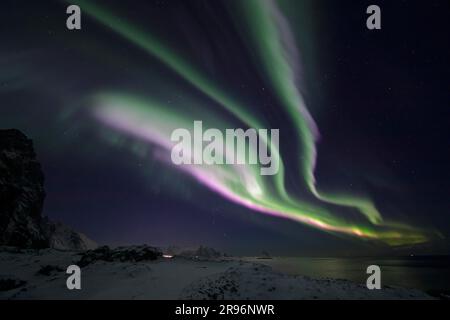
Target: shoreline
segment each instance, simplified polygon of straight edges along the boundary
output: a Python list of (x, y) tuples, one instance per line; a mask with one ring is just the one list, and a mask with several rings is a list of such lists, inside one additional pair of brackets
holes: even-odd
[(98, 261), (81, 268), (82, 290), (68, 290), (65, 285), (68, 276), (65, 272), (68, 265), (77, 263), (80, 259), (81, 252), (58, 251), (53, 249), (46, 249), (38, 251), (25, 250), (21, 253), (17, 253), (0, 250), (0, 282), (8, 277), (20, 284), (15, 288), (0, 291), (0, 299), (173, 299), (231, 299), (253, 299), (270, 300), (287, 299), (291, 300), (304, 299), (435, 299), (421, 290), (386, 286), (379, 290), (369, 290), (362, 285), (348, 280), (330, 279), (317, 279), (302, 275), (290, 275), (278, 272), (266, 265), (229, 257), (222, 259), (196, 259), (180, 257), (162, 258), (152, 261)]

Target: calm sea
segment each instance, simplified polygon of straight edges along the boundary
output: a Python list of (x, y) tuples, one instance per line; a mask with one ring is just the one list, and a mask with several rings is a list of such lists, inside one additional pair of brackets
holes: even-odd
[(295, 275), (304, 275), (316, 278), (326, 278), (345, 279), (360, 283), (365, 283), (368, 275), (366, 273), (367, 266), (374, 264), (380, 266), (382, 285), (389, 285), (420, 289), (433, 294), (446, 293), (450, 293), (450, 256), (428, 256), (426, 257), (365, 258), (319, 258), (297, 257), (277, 257), (269, 259), (246, 258), (246, 260), (265, 264), (270, 266), (275, 270), (284, 273)]

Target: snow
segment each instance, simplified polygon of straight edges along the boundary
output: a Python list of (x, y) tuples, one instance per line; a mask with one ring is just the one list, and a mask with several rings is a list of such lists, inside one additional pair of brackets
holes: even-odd
[(14, 289), (0, 291), (0, 299), (432, 299), (422, 291), (398, 288), (384, 288), (380, 290), (369, 290), (363, 286), (345, 280), (323, 279), (313, 279), (302, 276), (293, 276), (274, 272), (270, 267), (255, 263), (242, 261), (233, 258), (208, 260), (197, 260), (178, 257), (136, 262), (130, 261), (97, 261), (87, 265), (81, 269), (81, 290), (67, 290), (66, 281), (68, 276), (65, 272), (67, 266), (80, 262), (81, 253), (47, 249), (38, 251), (28, 250), (17, 251), (3, 246), (0, 250), (0, 281), (10, 279), (19, 284), (23, 281), (27, 282)]

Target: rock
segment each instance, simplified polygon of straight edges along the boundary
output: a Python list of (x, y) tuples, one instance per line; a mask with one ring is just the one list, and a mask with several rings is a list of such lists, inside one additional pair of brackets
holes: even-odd
[(62, 268), (58, 266), (52, 265), (45, 265), (40, 268), (36, 274), (39, 275), (49, 276), (55, 273), (63, 272), (66, 271)]
[(201, 259), (216, 259), (224, 256), (221, 253), (213, 248), (201, 246), (196, 250), (190, 250), (184, 251), (178, 254), (177, 256), (188, 258)]
[(50, 247), (59, 250), (72, 250), (79, 251), (92, 250), (98, 247), (97, 243), (90, 239), (85, 235), (81, 233), (75, 231), (63, 224), (59, 222), (51, 222), (48, 218), (44, 218), (42, 226)]
[(84, 267), (88, 265), (97, 261), (116, 262), (137, 262), (144, 261), (155, 260), (162, 256), (162, 251), (158, 248), (145, 245), (138, 246), (120, 247), (115, 249), (111, 249), (107, 246), (103, 246), (98, 248), (94, 250), (90, 250), (83, 253), (81, 258), (77, 265), (81, 267)]
[(35, 153), (32, 141), (19, 131), (14, 129), (0, 130), (0, 246), (11, 246), (22, 248), (40, 249), (49, 247), (61, 250), (84, 250), (93, 249), (98, 246), (83, 234), (78, 233), (61, 223), (52, 222), (47, 218), (42, 218), (42, 210), (45, 197), (44, 184), (44, 175)]
[(26, 284), (26, 281), (14, 277), (6, 276), (0, 276), (0, 291), (7, 291), (18, 288)]
[(0, 130), (0, 245), (16, 246), (27, 248), (42, 248), (47, 246), (48, 242), (41, 228), (41, 214), (45, 197), (44, 184), (44, 176), (34, 151), (32, 141), (18, 130), (11, 129), (9, 130)]

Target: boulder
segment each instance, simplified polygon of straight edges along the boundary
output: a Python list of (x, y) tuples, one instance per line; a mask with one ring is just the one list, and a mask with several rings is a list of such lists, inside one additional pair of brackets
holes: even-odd
[(81, 258), (77, 265), (83, 267), (98, 261), (115, 262), (135, 262), (148, 261), (155, 260), (162, 256), (162, 251), (158, 248), (145, 245), (136, 246), (120, 247), (112, 249), (107, 246), (103, 246), (98, 248), (94, 250), (90, 250), (83, 253)]

